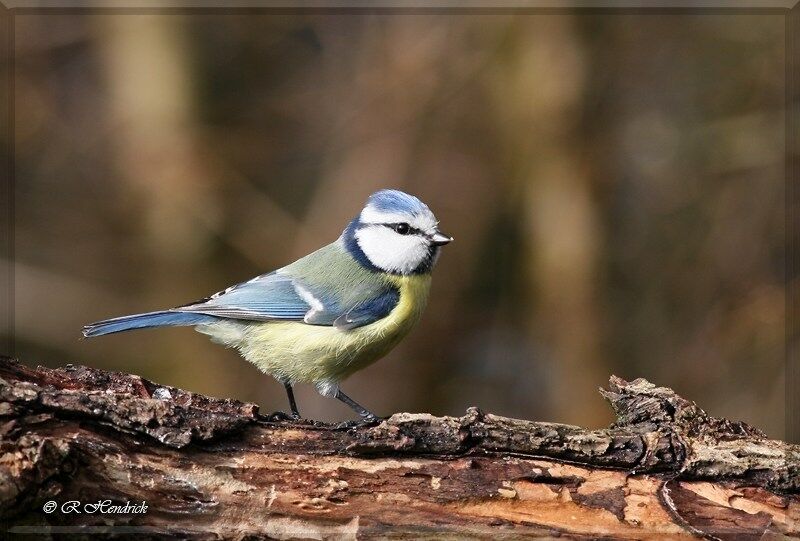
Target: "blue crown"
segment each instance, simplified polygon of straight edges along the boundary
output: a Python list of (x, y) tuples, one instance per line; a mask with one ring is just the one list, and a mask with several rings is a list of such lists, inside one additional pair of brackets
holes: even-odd
[(385, 189), (376, 192), (371, 195), (367, 201), (367, 205), (384, 212), (399, 212), (411, 214), (416, 214), (428, 210), (427, 206), (417, 198), (404, 192), (397, 190)]

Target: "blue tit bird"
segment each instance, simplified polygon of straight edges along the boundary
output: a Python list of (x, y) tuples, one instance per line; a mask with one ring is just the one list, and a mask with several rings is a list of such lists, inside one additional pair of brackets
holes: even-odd
[(385, 355), (405, 337), (419, 319), (428, 299), (432, 270), (443, 246), (454, 240), (439, 230), (435, 216), (419, 198), (397, 190), (381, 190), (371, 195), (358, 216), (349, 223), (337, 240), (282, 268), (230, 287), (201, 300), (171, 309), (125, 316), (93, 323), (83, 328), (83, 336), (92, 337), (135, 329), (170, 326), (192, 326), (215, 342), (237, 349), (244, 358), (283, 384), (287, 393), (293, 418), (300, 418), (292, 387), (298, 383), (312, 383), (321, 395), (335, 398), (346, 404), (366, 420), (375, 420), (376, 416), (343, 393), (338, 385), (341, 381)]

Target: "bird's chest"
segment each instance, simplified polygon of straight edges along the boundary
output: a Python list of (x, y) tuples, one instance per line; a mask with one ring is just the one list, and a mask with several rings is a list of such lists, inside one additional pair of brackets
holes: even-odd
[(393, 277), (400, 292), (400, 297), (397, 305), (387, 316), (371, 324), (348, 331), (333, 330), (338, 334), (336, 347), (329, 351), (330, 355), (318, 357), (318, 361), (325, 365), (325, 370), (335, 375), (335, 379), (342, 379), (371, 364), (385, 355), (403, 339), (418, 321), (426, 305), (430, 283), (430, 276)]
[(379, 346), (385, 343), (391, 348), (412, 329), (419, 319), (426, 305), (430, 286), (430, 275), (420, 275), (418, 276), (410, 276), (394, 277), (390, 279), (400, 292), (398, 303), (387, 316), (369, 325), (350, 331), (354, 339)]

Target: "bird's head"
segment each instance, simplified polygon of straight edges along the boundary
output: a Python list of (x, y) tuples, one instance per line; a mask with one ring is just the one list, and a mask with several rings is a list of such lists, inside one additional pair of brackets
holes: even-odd
[(364, 265), (385, 272), (402, 275), (429, 273), (438, 258), (440, 247), (454, 240), (439, 231), (437, 219), (427, 206), (417, 198), (401, 191), (387, 189), (373, 193), (360, 213), (347, 227), (342, 236), (345, 246), (351, 254)]

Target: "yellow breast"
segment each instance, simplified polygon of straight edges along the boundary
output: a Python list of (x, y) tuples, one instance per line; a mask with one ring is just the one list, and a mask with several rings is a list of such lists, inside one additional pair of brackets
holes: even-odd
[(385, 355), (411, 330), (425, 308), (430, 287), (430, 275), (390, 276), (386, 279), (397, 287), (400, 293), (398, 305), (384, 318), (371, 324), (351, 330), (340, 330), (333, 327), (309, 325), (297, 322), (267, 322), (249, 325), (242, 335), (242, 339), (236, 345), (244, 357), (266, 373), (295, 382), (339, 381), (370, 364)]

